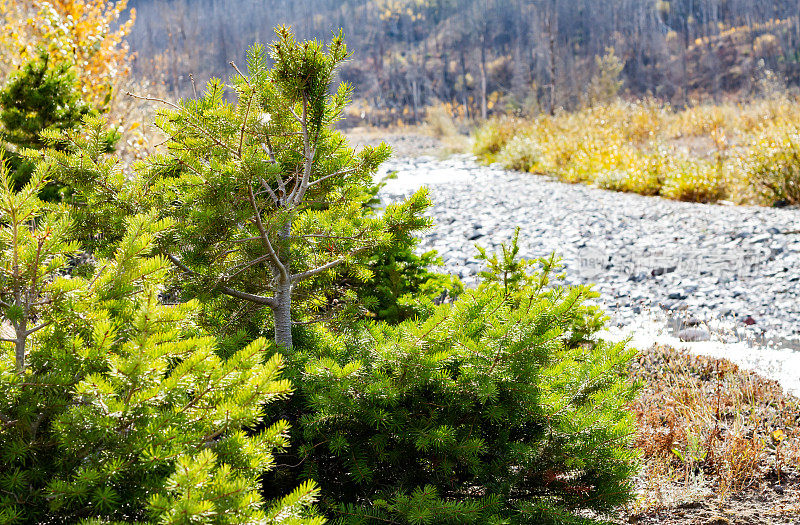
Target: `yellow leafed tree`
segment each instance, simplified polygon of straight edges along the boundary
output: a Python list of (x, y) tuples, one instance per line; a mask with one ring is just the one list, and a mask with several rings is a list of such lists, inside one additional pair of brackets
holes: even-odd
[(111, 99), (115, 85), (128, 76), (130, 68), (130, 56), (128, 44), (124, 39), (129, 32), (135, 19), (135, 13), (132, 9), (126, 21), (120, 22), (127, 5), (127, 0), (112, 2), (101, 0), (0, 0), (0, 22), (4, 29), (0, 37), (0, 76), (34, 57), (38, 46), (46, 48), (54, 58), (69, 61), (74, 65), (80, 87), (85, 99), (99, 109), (106, 109)]

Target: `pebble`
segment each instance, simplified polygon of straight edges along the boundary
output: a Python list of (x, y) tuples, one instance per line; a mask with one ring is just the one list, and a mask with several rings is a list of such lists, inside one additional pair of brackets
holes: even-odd
[(428, 213), (437, 225), (420, 240), (419, 251), (437, 249), (444, 262), (444, 270), (460, 276), (468, 286), (476, 284), (481, 266), (474, 264), (476, 242), (491, 251), (512, 237), (516, 226), (520, 226), (520, 253), (529, 258), (544, 257), (554, 252), (562, 258), (568, 283), (594, 283), (614, 324), (626, 327), (646, 311), (666, 307), (672, 315), (696, 319), (698, 325), (726, 318), (746, 332), (731, 329), (730, 338), (746, 337), (749, 333), (785, 340), (800, 340), (800, 233), (800, 212), (796, 207), (772, 208), (688, 203), (563, 183), (549, 178), (505, 170), (496, 165), (482, 167), (471, 156), (461, 155), (443, 161), (431, 158), (391, 159), (384, 167), (385, 172), (397, 171), (397, 179), (389, 180), (379, 196), (388, 203), (405, 197), (423, 185), (428, 185), (434, 203)]

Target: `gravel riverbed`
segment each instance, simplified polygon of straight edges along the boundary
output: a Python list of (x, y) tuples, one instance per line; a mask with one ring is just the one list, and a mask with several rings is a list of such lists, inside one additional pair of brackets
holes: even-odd
[(789, 390), (800, 391), (800, 209), (698, 204), (607, 191), (584, 185), (572, 185), (542, 177), (479, 165), (472, 157), (463, 155), (440, 161), (429, 157), (394, 159), (384, 165), (384, 173), (397, 172), (380, 193), (387, 203), (409, 194), (424, 185), (429, 187), (434, 204), (429, 212), (437, 226), (422, 236), (421, 250), (436, 249), (444, 261), (444, 270), (459, 275), (468, 285), (474, 283), (481, 267), (476, 258), (475, 242), (491, 249), (510, 239), (516, 226), (520, 226), (521, 256), (532, 259), (555, 252), (563, 258), (568, 283), (595, 283), (611, 319), (611, 331), (620, 338), (633, 334), (640, 344), (666, 338), (668, 343), (680, 342), (697, 352), (732, 358), (780, 380)]

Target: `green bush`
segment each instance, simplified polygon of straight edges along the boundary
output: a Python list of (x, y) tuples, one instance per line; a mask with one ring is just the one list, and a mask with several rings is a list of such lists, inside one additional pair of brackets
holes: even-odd
[(284, 420), (256, 433), (246, 431), (262, 421), (262, 405), (288, 396), (290, 384), (278, 377), (283, 362), (279, 354), (265, 360), (266, 339), (255, 340), (223, 361), (216, 353), (216, 341), (196, 327), (197, 303), (166, 307), (157, 300), (171, 264), (162, 257), (148, 257), (154, 240), (169, 225), (148, 214), (127, 218), (127, 230), (111, 259), (97, 259), (86, 277), (65, 274), (67, 259), (79, 251), (78, 243), (68, 241), (74, 224), (66, 213), (43, 213), (44, 205), (37, 197), (46, 182), (39, 169), (18, 194), (13, 191), (11, 175), (0, 168), (0, 309), (3, 321), (0, 336), (0, 524), (63, 523), (155, 522), (169, 524), (203, 523), (216, 524), (253, 523), (322, 524), (309, 509), (318, 494), (311, 481), (274, 504), (267, 504), (259, 493), (261, 474), (273, 465), (273, 451), (287, 445), (287, 425)]
[[(392, 323), (396, 323), (416, 316), (440, 299), (455, 298), (463, 292), (463, 284), (457, 276), (432, 271), (432, 268), (443, 264), (434, 249), (418, 255), (415, 250), (420, 240), (415, 236), (395, 236), (394, 242), (378, 252), (370, 255), (365, 261), (365, 266), (371, 276), (366, 281), (355, 276), (345, 281), (356, 290), (357, 301), (363, 312), (367, 311), (367, 317)], [(386, 178), (365, 189), (369, 198), (365, 200), (365, 214), (370, 215), (381, 212), (379, 192), (386, 185)], [(427, 189), (423, 188), (422, 192), (427, 196)], [(394, 178), (395, 174), (391, 174), (387, 178)]]
[(414, 244), (395, 244), (368, 260), (367, 265), (372, 275), (367, 281), (357, 284), (359, 303), (368, 310), (375, 319), (392, 323), (400, 322), (417, 316), (422, 312), (420, 301), (424, 298), (426, 304), (431, 303), (441, 297), (455, 298), (463, 292), (463, 285), (458, 277), (447, 274), (433, 272), (430, 268), (441, 264), (441, 260), (434, 250), (418, 255), (414, 251)]
[(752, 187), (766, 201), (770, 203), (781, 201), (785, 204), (800, 204), (800, 132), (795, 128), (763, 135), (753, 144), (744, 163), (747, 179)]
[[(292, 454), (280, 459), (281, 466), (267, 484), (279, 488), (281, 479), (288, 487), (303, 479), (315, 479), (321, 484), (323, 511), (339, 523), (544, 523), (565, 510), (586, 509), (605, 510), (627, 501), (631, 494), (630, 476), (635, 472), (636, 460), (630, 445), (634, 422), (625, 405), (633, 399), (636, 388), (625, 379), (623, 371), (634, 352), (621, 344), (613, 345), (595, 340), (600, 324), (600, 312), (584, 303), (597, 295), (586, 287), (564, 287), (550, 283), (550, 266), (523, 281), (501, 277), (461, 296), (454, 304), (435, 307), (423, 321), (410, 320), (395, 326), (376, 322), (363, 330), (337, 336), (320, 329), (298, 340), (286, 370), (299, 390), (291, 405), (280, 411), (295, 425)], [(497, 258), (496, 269), (521, 272)]]

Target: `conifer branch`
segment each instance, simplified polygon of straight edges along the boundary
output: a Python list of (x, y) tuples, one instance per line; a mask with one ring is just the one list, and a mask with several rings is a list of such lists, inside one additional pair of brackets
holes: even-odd
[[(222, 284), (218, 284), (214, 287), (224, 294), (233, 297), (246, 300), (254, 303), (272, 307), (276, 306), (277, 303), (273, 297), (267, 297), (240, 291), (234, 289)], [(198, 275), (196, 272), (181, 262), (178, 258), (171, 254), (168, 254), (167, 257), (173, 264), (185, 272), (194, 275)]]
[(240, 134), (238, 148), (238, 154), (241, 158), (245, 133), (247, 125), (247, 122), (252, 104), (253, 94), (252, 96), (252, 92), (249, 97), (240, 131)]
[(38, 325), (31, 329), (27, 330), (26, 329), (25, 335), (26, 337), (52, 324), (52, 322), (47, 322)]
[(250, 82), (246, 75), (245, 76), (235, 63), (234, 61), (229, 61), (229, 65), (231, 65), (235, 71), (236, 71), (249, 87), (251, 86)]
[(266, 182), (264, 179), (259, 176), (259, 181), (267, 194), (268, 194), (275, 204), (276, 206), (280, 206), (280, 201), (278, 197), (272, 189)]
[[(228, 145), (224, 143), (217, 138), (200, 125), (193, 122), (189, 118), (188, 122), (193, 128), (202, 133), (213, 142), (217, 145), (225, 149), (238, 158), (241, 156), (233, 149)], [(126, 92), (127, 95), (140, 100), (163, 103), (167, 105), (181, 114), (185, 113), (180, 106), (163, 99), (155, 97), (136, 95), (130, 92)]]
[(343, 170), (338, 171), (324, 176), (317, 179), (309, 183), (308, 186), (309, 188), (324, 181), (333, 177), (350, 174), (358, 170), (362, 166), (355, 166), (355, 167)]
[(304, 93), (303, 98), (303, 111), (301, 123), (303, 138), (304, 167), (302, 177), (299, 184), (293, 191), (289, 201), (298, 206), (302, 201), (308, 188), (314, 160), (316, 152), (316, 144), (318, 140), (319, 133), (316, 134), (313, 149), (310, 141), (308, 125), (308, 100)]
[(326, 264), (310, 270), (296, 274), (291, 277), (291, 282), (296, 282), (307, 278), (312, 276), (323, 272), (327, 270), (335, 267), (347, 260), (343, 257), (339, 258)]
[(252, 189), (252, 185), (248, 184), (248, 193), (249, 200), (254, 212), (254, 220), (259, 231), (261, 238), (268, 253), (271, 262), (285, 280), (289, 278), (288, 270), (280, 260), (274, 249), (261, 219), (259, 210)]
[(0, 413), (0, 422), (2, 422), (4, 426), (9, 426), (13, 425), (17, 423), (17, 420), (14, 420), (9, 417), (4, 415), (5, 414)]

